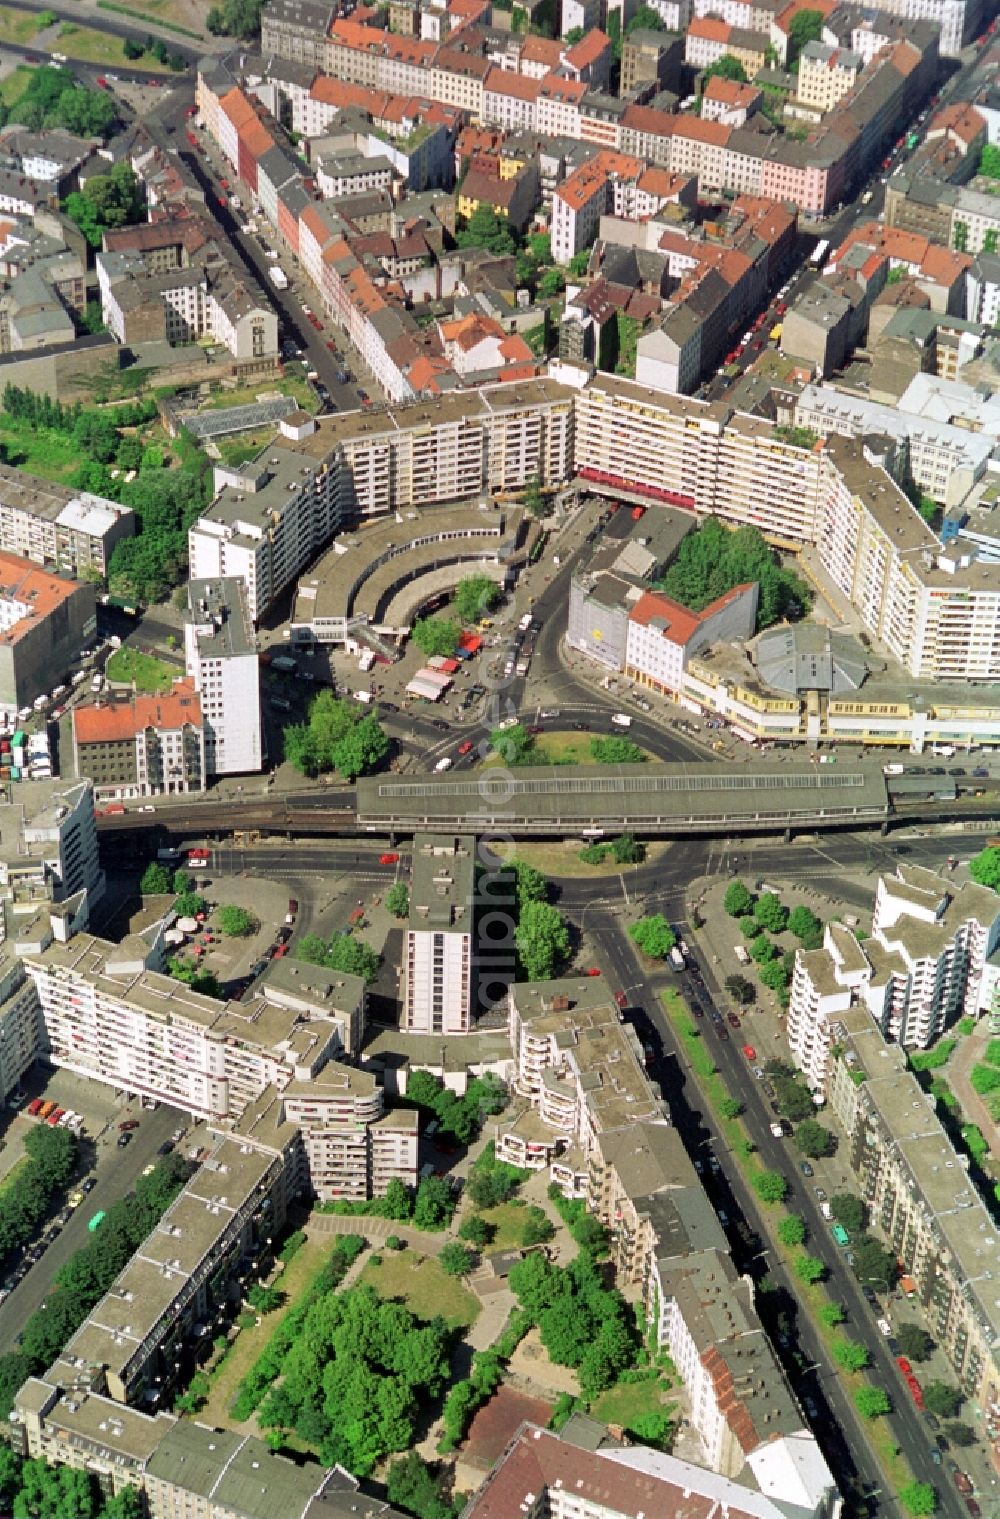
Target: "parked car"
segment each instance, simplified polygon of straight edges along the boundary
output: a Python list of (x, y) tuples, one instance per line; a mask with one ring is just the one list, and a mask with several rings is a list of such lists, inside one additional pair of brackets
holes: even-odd
[(803, 1175), (811, 1178), (814, 1174), (814, 1168), (806, 1161), (800, 1162), (800, 1170)]
[(757, 1057), (757, 1053), (754, 1047), (749, 1044), (744, 1044), (742, 1051), (747, 1060), (752, 1063), (756, 1061)]
[(395, 852), (387, 852), (380, 855), (379, 860), (379, 864), (384, 866), (397, 864), (399, 860), (399, 854)]
[(124, 1148), (131, 1142), (132, 1134), (130, 1131), (126, 1131), (119, 1134), (117, 1144), (119, 1148)]

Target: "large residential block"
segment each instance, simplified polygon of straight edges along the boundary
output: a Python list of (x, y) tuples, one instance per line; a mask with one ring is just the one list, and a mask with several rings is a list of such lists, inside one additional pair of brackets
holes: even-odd
[(235, 577), (206, 580), (191, 579), (188, 586), (188, 605), (184, 631), (186, 668), (200, 697), (203, 719), (206, 772), (207, 776), (259, 772), (262, 762), (262, 727), (259, 661), (245, 582)]
[(472, 1027), (473, 941), (476, 849), (475, 838), (423, 834), (415, 841), (412, 859), (409, 920), (405, 936), (402, 982), (403, 1026), (408, 1033), (453, 1035), (469, 1033)]
[(18, 710), (30, 706), (36, 697), (51, 689), (60, 674), (67, 672), (96, 631), (96, 594), (93, 586), (42, 570), (30, 560), (0, 550), (0, 709), (12, 727)]
[(72, 731), (76, 774), (90, 778), (97, 801), (203, 791), (206, 783), (205, 742), (201, 700), (190, 681), (176, 681), (169, 693), (155, 696), (139, 695), (125, 696), (72, 708)]
[(987, 968), (1000, 943), (1000, 905), (994, 892), (970, 883), (957, 888), (932, 870), (901, 863), (894, 875), (881, 875), (877, 884), (872, 935), (861, 944), (841, 925), (829, 924), (820, 950), (797, 951), (788, 1011), (788, 1037), (792, 1055), (816, 1093), (828, 1095), (837, 1024), (855, 1000), (863, 1004), (886, 1037), (905, 1047), (925, 1047), (935, 1041), (949, 1024), (965, 1013), (974, 1016), (988, 1009), (992, 979)]
[(1000, 1416), (1000, 1308), (995, 1285), (996, 1225), (936, 1115), (934, 1097), (923, 1091), (900, 1048), (888, 1045), (866, 1011), (857, 1006), (838, 1025), (838, 1050), (829, 1081), (829, 1102), (849, 1137), (846, 1153), (877, 1232), (886, 1240), (914, 1282), (938, 1346), (946, 1354), (966, 1395), (992, 1426)]
[(104, 579), (113, 548), (120, 540), (132, 536), (136, 527), (131, 509), (90, 493), (77, 491), (0, 464), (0, 551), (73, 575), (89, 573)]

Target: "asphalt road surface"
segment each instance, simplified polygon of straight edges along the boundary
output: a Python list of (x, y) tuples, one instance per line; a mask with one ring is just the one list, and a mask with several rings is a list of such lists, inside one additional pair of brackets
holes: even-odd
[[(931, 1456), (931, 1435), (912, 1403), (860, 1287), (822, 1217), (812, 1189), (801, 1176), (787, 1142), (774, 1139), (769, 1130), (770, 1114), (737, 1040), (719, 1040), (707, 1015), (700, 1024), (705, 1041), (731, 1092), (745, 1104), (745, 1122), (763, 1163), (790, 1179), (789, 1207), (805, 1218), (809, 1232), (809, 1250), (827, 1264), (832, 1296), (846, 1307), (849, 1336), (862, 1342), (870, 1354), (872, 1380), (891, 1394), (894, 1410), (888, 1421), (917, 1479), (932, 1483), (939, 1492), (939, 1511), (950, 1519), (967, 1519), (964, 1506)], [(742, 1217), (763, 1241), (758, 1205), (708, 1111), (699, 1111), (703, 1106), (658, 1000), (664, 985), (678, 986), (678, 978), (646, 977), (613, 916), (599, 910), (588, 922), (599, 943), (599, 959), (614, 984), (645, 1011), (663, 1052), (653, 1066), (693, 1159), (710, 1144), (722, 1170), (714, 1176), (706, 1165), (703, 1180), (714, 1203), (724, 1205), (731, 1221), (727, 1227), (739, 1265), (759, 1277), (764, 1271), (795, 1299), (795, 1288), (773, 1250), (759, 1250), (747, 1260), (747, 1243), (734, 1227)], [(813, 1429), (839, 1482), (870, 1493), (878, 1491), (877, 1512), (894, 1516), (902, 1512), (894, 1496), (881, 1491), (881, 1472), (867, 1444), (863, 1426), (807, 1317), (800, 1314), (785, 1357), (786, 1369), (800, 1397), (810, 1397), (818, 1409)], [(714, 1005), (709, 968), (696, 963), (679, 981), (688, 1001), (699, 1001), (707, 1014)], [(797, 1348), (806, 1366), (791, 1354)]]
[[(117, 1148), (117, 1121), (113, 1124), (107, 1135), (96, 1143), (87, 1140), (82, 1147), (85, 1163), (66, 1191), (71, 1193), (89, 1173), (97, 1177), (94, 1187), (38, 1261), (0, 1307), (0, 1353), (12, 1350), (29, 1316), (41, 1306), (61, 1266), (89, 1240), (87, 1225), (92, 1217), (127, 1195), (146, 1166), (158, 1159), (157, 1150), (177, 1128), (191, 1129), (190, 1117), (161, 1103), (155, 1112), (141, 1110), (137, 1099), (121, 1109), (121, 1121), (130, 1116), (140, 1121), (127, 1148)], [(52, 1211), (58, 1213), (61, 1202)]]

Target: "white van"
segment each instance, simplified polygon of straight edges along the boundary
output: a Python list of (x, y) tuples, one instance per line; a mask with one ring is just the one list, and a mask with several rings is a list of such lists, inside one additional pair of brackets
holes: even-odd
[(453, 762), (450, 757), (445, 756), (435, 763), (434, 770), (437, 772), (442, 772), (451, 768)]
[(625, 729), (629, 729), (632, 725), (632, 720), (631, 716), (621, 713), (614, 713), (611, 718), (611, 723), (616, 726)]
[(953, 758), (956, 752), (954, 746), (945, 744), (931, 746), (931, 752), (933, 756), (948, 759)]

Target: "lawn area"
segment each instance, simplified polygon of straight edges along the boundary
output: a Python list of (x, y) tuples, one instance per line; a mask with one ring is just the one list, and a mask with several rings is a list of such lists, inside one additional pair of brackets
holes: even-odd
[[(591, 739), (595, 737), (609, 737), (603, 734), (583, 733), (575, 731), (546, 731), (536, 739), (537, 752), (546, 756), (549, 763), (588, 765), (599, 763), (592, 756), (590, 750)], [(487, 766), (502, 763), (501, 756), (492, 752), (483, 764)], [(650, 750), (641, 749), (647, 760), (655, 758)]]
[(21, 99), (28, 87), (35, 70), (30, 67), (19, 65), (0, 83), (0, 99), (6, 107), (11, 108)]
[(116, 651), (107, 663), (106, 672), (109, 682), (131, 684), (134, 680), (138, 693), (153, 694), (169, 691), (174, 679), (182, 676), (180, 667), (173, 667), (151, 656), (125, 646)]
[(433, 1257), (426, 1257), (411, 1249), (400, 1251), (387, 1250), (381, 1253), (380, 1265), (369, 1261), (361, 1272), (360, 1281), (368, 1283), (384, 1298), (401, 1300), (417, 1316), (429, 1320), (440, 1313), (451, 1327), (464, 1329), (473, 1323), (479, 1312), (479, 1303), (475, 1296), (458, 1281), (448, 1275)]
[(600, 1394), (590, 1407), (589, 1415), (603, 1424), (616, 1424), (628, 1428), (638, 1416), (657, 1408), (671, 1414), (677, 1405), (667, 1400), (655, 1379), (644, 1382), (619, 1383)]
[(493, 1239), (485, 1248), (485, 1253), (520, 1248), (522, 1244), (522, 1237), (527, 1207), (508, 1202), (482, 1211), (480, 1216), (495, 1228), (496, 1232)]
[(255, 386), (217, 390), (201, 403), (199, 410), (224, 409), (252, 404), (278, 394), (293, 397), (301, 407), (313, 413), (317, 410), (317, 399), (308, 382), (303, 378), (287, 376)]
[(44, 429), (3, 425), (0, 429), (0, 443), (4, 445), (7, 464), (56, 482), (66, 482), (81, 463), (80, 451), (70, 435)]
[(167, 29), (190, 38), (204, 35), (204, 29), (200, 32), (191, 29), (191, 18), (185, 7), (176, 5), (176, 0), (134, 0), (133, 4), (127, 6), (116, 0), (97, 0), (97, 5), (100, 9), (152, 20)]
[[(239, 1428), (228, 1414), (242, 1379), (263, 1350), (280, 1319), (280, 1314), (269, 1314), (254, 1328), (241, 1330), (233, 1347), (213, 1378), (210, 1396), (197, 1418), (213, 1427)], [(286, 1308), (292, 1306), (320, 1269), (332, 1248), (328, 1238), (308, 1238), (276, 1281), (287, 1298)]]
[(146, 54), (137, 62), (130, 62), (125, 56), (122, 38), (66, 22), (61, 28), (58, 35), (60, 50), (72, 59), (116, 69), (141, 68), (144, 73), (166, 73), (171, 72), (150, 54)]
[(0, 1196), (12, 1190), (17, 1186), (24, 1171), (31, 1163), (30, 1156), (22, 1155), (0, 1182)]
[(0, 6), (0, 42), (16, 43), (23, 45), (29, 43), (40, 29), (40, 13), (26, 12), (12, 7)]
[(256, 457), (259, 452), (270, 444), (276, 435), (276, 430), (272, 424), (267, 427), (217, 440), (216, 444), (222, 462), (230, 468), (235, 468)]
[[(499, 841), (491, 841), (491, 850), (500, 857), (514, 856), (539, 870), (548, 877), (595, 878), (620, 875), (623, 870), (627, 872), (633, 867), (617, 865), (610, 855), (602, 865), (587, 864), (578, 857), (584, 845), (579, 838), (562, 843), (522, 843), (505, 845)], [(669, 842), (655, 842), (646, 844), (646, 862), (654, 862), (663, 857), (671, 846)]]

